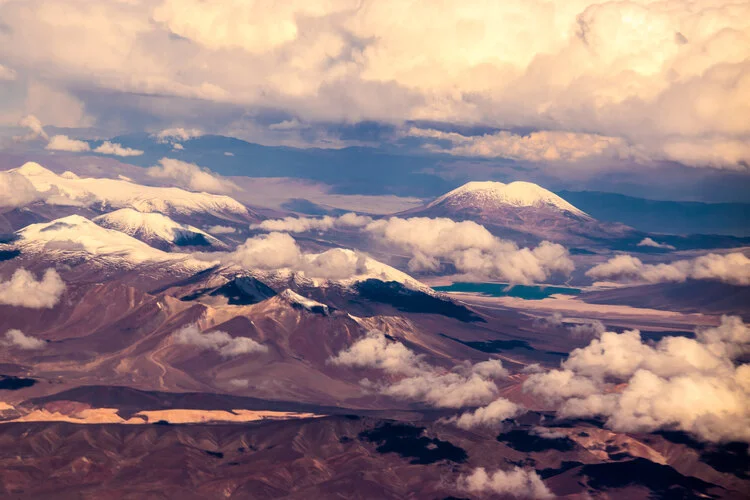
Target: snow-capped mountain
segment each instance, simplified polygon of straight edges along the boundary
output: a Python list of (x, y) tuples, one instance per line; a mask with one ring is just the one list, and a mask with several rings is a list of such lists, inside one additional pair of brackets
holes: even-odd
[(513, 240), (520, 244), (536, 244), (543, 239), (570, 245), (600, 245), (605, 241), (618, 240), (624, 238), (636, 239), (635, 231), (625, 225), (600, 222), (554, 193), (534, 183), (517, 181), (506, 184), (500, 182), (487, 181), (483, 182), (470, 182), (453, 190), (425, 205), (399, 214), (401, 216), (445, 217), (458, 221), (470, 220), (483, 225), (495, 235)]
[(311, 299), (309, 299), (289, 289), (286, 289), (278, 295), (292, 305), (293, 307), (297, 307), (308, 311), (326, 315), (330, 314), (330, 307), (327, 305)]
[(120, 231), (104, 228), (80, 215), (72, 215), (49, 222), (29, 225), (16, 233), (17, 239), (10, 244), (21, 253), (21, 259), (25, 261), (29, 260), (48, 266), (52, 262), (82, 269), (132, 270), (137, 269), (146, 274), (153, 273), (153, 269), (166, 276), (178, 269), (188, 275), (211, 267), (213, 263), (196, 260), (186, 253), (168, 253), (153, 247)]
[(122, 232), (148, 244), (153, 247), (168, 251), (181, 247), (204, 247), (214, 249), (227, 249), (226, 245), (216, 238), (193, 226), (176, 222), (167, 216), (157, 212), (143, 213), (131, 208), (124, 208), (94, 218), (93, 221), (102, 227)]
[(585, 218), (590, 218), (587, 214), (550, 191), (536, 184), (522, 181), (517, 181), (506, 184), (500, 182), (486, 181), (472, 181), (439, 197), (427, 205), (427, 208), (438, 207), (444, 207), (455, 210), (471, 210), (490, 211), (510, 207), (522, 207), (551, 208)]
[(42, 200), (51, 205), (89, 207), (102, 212), (122, 208), (131, 208), (141, 212), (159, 212), (172, 216), (211, 216), (223, 219), (246, 221), (250, 213), (244, 205), (228, 196), (193, 192), (174, 187), (159, 187), (139, 185), (124, 179), (92, 178), (82, 178), (71, 172), (59, 175), (34, 162), (28, 162), (20, 167), (9, 171), (24, 176), (38, 192)]

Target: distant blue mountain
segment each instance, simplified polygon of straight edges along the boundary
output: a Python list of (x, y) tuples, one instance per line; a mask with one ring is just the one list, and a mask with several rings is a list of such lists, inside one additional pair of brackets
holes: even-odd
[[(206, 135), (181, 142), (185, 149), (175, 150), (170, 143), (160, 143), (146, 132), (115, 137), (111, 140), (127, 147), (143, 150), (145, 154), (123, 160), (137, 165), (151, 166), (164, 156), (202, 165), (220, 174), (254, 177), (290, 177), (314, 180), (331, 185), (336, 193), (378, 195), (387, 194), (428, 198), (437, 197), (457, 187), (463, 179), (447, 180), (437, 174), (447, 161), (458, 161), (455, 157), (394, 148), (385, 150), (365, 147), (352, 147), (340, 149), (298, 148), (261, 145), (226, 136)], [(658, 201), (618, 194), (594, 191), (558, 191), (558, 195), (601, 221), (624, 223), (640, 231), (673, 234), (716, 234), (742, 236), (750, 236), (750, 203), (714, 203)]]
[(224, 136), (206, 135), (183, 142), (184, 150), (173, 150), (171, 144), (161, 144), (146, 133), (117, 136), (112, 141), (144, 151), (143, 155), (126, 159), (130, 163), (143, 166), (151, 166), (164, 156), (199, 164), (223, 175), (237, 175), (253, 177), (291, 177), (315, 180), (332, 185), (336, 192), (344, 194), (389, 194), (405, 196), (429, 197), (439, 195), (455, 187), (453, 183), (425, 171), (435, 167), (439, 161), (439, 157), (427, 155), (410, 155), (363, 147), (353, 147), (341, 149), (298, 148), (263, 146)]
[(620, 222), (642, 231), (672, 234), (719, 234), (739, 236), (750, 236), (750, 204), (742, 203), (712, 203), (651, 200), (612, 193), (586, 191), (582, 192), (568, 191), (558, 191), (557, 194), (599, 220), (611, 222)]

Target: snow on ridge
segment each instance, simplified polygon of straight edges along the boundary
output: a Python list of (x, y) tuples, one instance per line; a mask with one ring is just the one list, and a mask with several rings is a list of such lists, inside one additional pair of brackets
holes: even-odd
[(522, 181), (515, 181), (508, 184), (492, 181), (472, 181), (461, 186), (432, 201), (427, 207), (431, 207), (441, 204), (463, 208), (469, 208), (473, 207), (489, 209), (503, 206), (526, 207), (536, 207), (549, 206), (581, 216), (589, 217), (587, 214), (552, 192), (534, 183)]
[(27, 162), (23, 166), (9, 171), (25, 176), (38, 191), (46, 196), (48, 203), (63, 205), (98, 205), (116, 208), (132, 208), (142, 212), (154, 212), (173, 213), (187, 215), (200, 212), (237, 214), (244, 215), (248, 213), (247, 207), (229, 196), (187, 191), (177, 187), (159, 187), (139, 185), (125, 179), (85, 178), (69, 175), (58, 175), (35, 162)]
[(93, 218), (94, 222), (109, 229), (114, 229), (134, 237), (138, 235), (147, 238), (156, 238), (174, 243), (181, 237), (195, 235), (201, 235), (209, 242), (213, 244), (220, 244), (217, 239), (205, 232), (191, 225), (178, 223), (167, 216), (156, 212), (149, 212), (143, 213), (131, 208), (124, 208)]
[(321, 310), (328, 313), (330, 309), (329, 306), (311, 299), (305, 297), (287, 288), (279, 294), (282, 298), (289, 302), (300, 306), (309, 311)]
[(152, 247), (120, 231), (105, 228), (80, 215), (72, 215), (48, 222), (29, 225), (17, 232), (19, 239), (13, 243), (30, 253), (36, 252), (48, 255), (58, 252), (84, 253), (97, 258), (102, 258), (131, 266), (152, 262), (180, 262), (191, 268), (202, 269), (209, 267), (210, 263), (197, 261), (186, 254), (165, 252)]

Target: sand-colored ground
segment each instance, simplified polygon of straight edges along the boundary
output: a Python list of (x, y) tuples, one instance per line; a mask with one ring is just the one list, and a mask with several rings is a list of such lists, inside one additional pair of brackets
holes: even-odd
[(117, 408), (90, 408), (77, 411), (70, 414), (44, 409), (37, 409), (11, 420), (0, 421), (0, 423), (21, 422), (66, 422), (80, 424), (94, 424), (111, 423), (135, 425), (142, 424), (151, 424), (162, 421), (177, 424), (220, 422), (249, 422), (263, 420), (281, 420), (311, 418), (317, 418), (323, 416), (311, 413), (298, 413), (294, 412), (238, 410), (227, 411), (223, 410), (205, 410), (181, 409), (146, 411), (139, 412), (126, 420), (119, 416)]

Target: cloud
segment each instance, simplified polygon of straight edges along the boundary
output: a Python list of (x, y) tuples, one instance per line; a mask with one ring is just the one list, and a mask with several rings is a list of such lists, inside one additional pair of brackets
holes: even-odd
[(214, 225), (207, 228), (206, 229), (207, 232), (214, 235), (227, 234), (231, 234), (236, 232), (236, 228), (227, 226), (218, 225)]
[(46, 270), (41, 279), (37, 281), (32, 273), (23, 268), (15, 271), (9, 281), (0, 281), (0, 305), (18, 306), (37, 309), (54, 307), (59, 301), (65, 289), (65, 285), (57, 272), (52, 268)]
[(363, 381), (364, 385), (386, 395), (401, 399), (423, 402), (436, 407), (449, 408), (456, 408), (486, 404), (496, 398), (498, 390), (494, 380), (508, 377), (508, 373), (499, 360), (490, 360), (474, 364), (466, 363), (459, 364), (448, 370), (432, 366), (400, 342), (387, 339), (383, 333), (373, 331), (328, 360), (331, 364), (356, 368), (366, 368), (379, 369), (390, 375), (399, 376), (392, 382), (374, 383), (367, 380)]
[(46, 147), (47, 150), (74, 152), (86, 152), (91, 150), (89, 143), (85, 141), (73, 139), (65, 135), (56, 135), (51, 137)]
[(428, 218), (418, 217), (405, 219), (397, 217), (378, 220), (350, 213), (339, 217), (305, 218), (288, 217), (283, 219), (265, 221), (251, 228), (272, 231), (299, 232), (339, 229), (360, 229), (380, 244), (390, 249), (408, 253), (411, 257), (408, 266), (410, 271), (436, 271), (446, 263), (453, 265), (459, 273), (479, 278), (503, 279), (515, 284), (528, 284), (543, 281), (554, 273), (570, 274), (575, 266), (563, 246), (545, 241), (535, 248), (519, 248), (515, 243), (497, 238), (484, 227), (471, 221), (457, 222), (447, 218)]
[(676, 248), (671, 245), (657, 242), (650, 237), (646, 237), (637, 244), (637, 246), (642, 247), (650, 247), (662, 249), (675, 250)]
[[(76, 88), (76, 96), (134, 96), (123, 105), (143, 104), (144, 96), (159, 96), (159, 104), (169, 98), (196, 99), (215, 103), (215, 109), (235, 113), (280, 110), (304, 123), (382, 121), (399, 124), (419, 120), (479, 125), (495, 129), (542, 130), (541, 134), (573, 133), (572, 140), (541, 137), (555, 147), (528, 145), (530, 135), (511, 137), (501, 151), (543, 158), (620, 158), (622, 148), (645, 150), (650, 157), (679, 161), (689, 165), (747, 170), (748, 159), (750, 50), (748, 46), (750, 5), (732, 0), (693, 2), (689, 0), (610, 2), (530, 2), (519, 0), (489, 3), (475, 0), (445, 2), (437, 15), (429, 2), (378, 1), (359, 6), (347, 0), (285, 4), (229, 1), (100, 2), (82, 9), (74, 0), (1, 2), (0, 16), (8, 27), (0, 52), (1, 60), (62, 87)], [(186, 117), (185, 107), (151, 106), (149, 111), (176, 122)], [(66, 109), (64, 113), (47, 106), (60, 117), (72, 114)], [(77, 16), (58, 21), (75, 9)]]
[(176, 127), (165, 129), (153, 135), (158, 141), (163, 143), (168, 142), (181, 141), (185, 141), (202, 136), (203, 132), (199, 129), (195, 128), (189, 128)]
[(24, 176), (14, 172), (0, 171), (0, 207), (5, 208), (13, 208), (27, 205), (41, 198), (40, 194), (29, 180)]
[(263, 221), (259, 224), (250, 227), (253, 229), (258, 229), (270, 231), (300, 233), (310, 231), (325, 231), (333, 229), (361, 228), (372, 222), (372, 218), (367, 216), (361, 216), (354, 213), (348, 213), (337, 217), (325, 216), (320, 218), (298, 217), (288, 217), (281, 219), (271, 219)]
[(495, 494), (522, 499), (540, 499), (553, 498), (554, 496), (535, 471), (521, 468), (517, 466), (508, 471), (498, 470), (489, 474), (484, 467), (475, 468), (470, 474), (460, 476), (457, 484), (458, 490), (474, 494)]
[(750, 285), (750, 259), (741, 253), (729, 253), (727, 254), (710, 254), (687, 260), (679, 260), (666, 264), (645, 264), (639, 259), (628, 254), (619, 255), (610, 259), (606, 262), (593, 267), (586, 272), (587, 276), (597, 280), (610, 280), (626, 282), (662, 283), (669, 282), (683, 282), (689, 279), (717, 281), (733, 285), (746, 286)]
[(17, 329), (10, 329), (5, 333), (4, 340), (0, 340), (0, 345), (3, 345), (7, 347), (16, 347), (23, 350), (34, 350), (44, 348), (46, 345), (46, 341), (25, 334), (21, 331)]
[(310, 125), (301, 123), (298, 119), (293, 119), (291, 120), (284, 120), (280, 122), (269, 125), (269, 129), (274, 130), (279, 130), (283, 131), (290, 130), (296, 130), (310, 127)]
[(331, 364), (359, 368), (376, 368), (392, 374), (416, 374), (425, 370), (426, 366), (421, 357), (417, 355), (400, 342), (390, 341), (381, 332), (371, 331), (363, 338), (354, 343), (347, 349), (343, 350), (330, 360)]
[(0, 65), (0, 81), (12, 81), (16, 80), (17, 75), (14, 70), (1, 64)]
[(457, 426), (464, 429), (470, 429), (476, 427), (496, 427), (505, 420), (511, 418), (515, 417), (525, 412), (525, 409), (510, 401), (503, 398), (499, 398), (488, 405), (466, 413), (447, 419), (446, 422), (453, 423)]
[(215, 174), (195, 164), (168, 158), (163, 158), (159, 160), (159, 165), (147, 168), (147, 174), (153, 178), (166, 179), (181, 187), (194, 191), (224, 194), (232, 192), (239, 189), (234, 183)]
[(32, 140), (41, 138), (47, 140), (48, 136), (44, 129), (41, 121), (35, 115), (26, 115), (17, 123), (21, 127), (28, 128), (30, 132), (24, 136), (17, 139), (21, 140)]
[(217, 352), (224, 357), (234, 357), (247, 354), (266, 352), (268, 351), (268, 347), (247, 337), (233, 337), (228, 333), (221, 331), (214, 331), (205, 333), (200, 330), (197, 325), (193, 324), (184, 327), (173, 334), (174, 341), (179, 344), (196, 346), (203, 350), (212, 350)]
[(125, 147), (117, 143), (113, 143), (109, 141), (105, 141), (100, 145), (92, 151), (99, 153), (125, 157), (134, 156), (138, 156), (142, 155), (145, 151)]
[(675, 429), (691, 433), (707, 441), (750, 440), (750, 364), (738, 364), (737, 360), (750, 353), (750, 329), (740, 318), (724, 316), (719, 327), (697, 330), (695, 339), (683, 337), (666, 337), (654, 344), (645, 343), (637, 330), (621, 333), (605, 332), (586, 347), (573, 350), (559, 369), (533, 374), (524, 382), (523, 389), (560, 406), (558, 412), (561, 416), (578, 417), (599, 415), (605, 417), (610, 428), (627, 432), (649, 432), (661, 429)]
[(529, 284), (546, 280), (553, 273), (569, 274), (575, 267), (564, 246), (545, 241), (535, 248), (520, 248), (511, 241), (502, 240), (494, 236), (482, 226), (470, 221), (456, 222), (446, 218), (404, 218), (392, 217), (374, 222), (365, 227), (366, 231), (380, 242), (408, 252), (413, 256), (408, 265), (411, 271), (433, 271), (439, 269), (443, 260), (451, 263), (460, 274), (506, 280), (514, 284)]
[[(270, 233), (248, 239), (233, 252), (219, 256), (222, 261), (253, 269), (268, 270), (289, 270), (302, 273), (307, 277), (334, 280), (340, 280), (354, 277), (358, 275), (367, 275), (373, 277), (380, 275), (385, 279), (408, 278), (404, 276), (393, 276), (398, 272), (374, 261), (363, 254), (348, 249), (334, 248), (318, 254), (303, 252), (292, 237), (285, 233)], [(214, 254), (208, 254), (209, 258), (215, 258)]]
[(427, 146), (433, 151), (462, 156), (492, 158), (504, 158), (532, 162), (552, 162), (569, 163), (591, 158), (598, 159), (604, 158), (621, 159), (638, 159), (641, 155), (621, 138), (581, 133), (547, 131), (533, 132), (525, 136), (504, 131), (478, 136), (466, 136), (456, 133), (427, 129), (411, 128), (406, 134), (410, 136), (449, 142), (451, 146), (446, 149), (432, 143)]
[(583, 323), (574, 324), (567, 327), (568, 330), (574, 338), (590, 340), (591, 339), (600, 337), (606, 330), (605, 324), (598, 320), (590, 320)]

